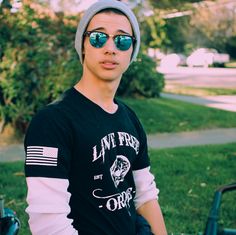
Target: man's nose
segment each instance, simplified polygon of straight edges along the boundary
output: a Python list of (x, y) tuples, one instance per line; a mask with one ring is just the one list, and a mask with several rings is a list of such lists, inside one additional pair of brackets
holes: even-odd
[(116, 47), (114, 41), (112, 37), (109, 37), (104, 47), (105, 52), (114, 53), (116, 53), (117, 48)]

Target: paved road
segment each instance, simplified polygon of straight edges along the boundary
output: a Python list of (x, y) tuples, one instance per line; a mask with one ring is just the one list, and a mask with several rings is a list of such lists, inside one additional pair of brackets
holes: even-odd
[[(148, 137), (148, 142), (149, 148), (154, 148), (158, 149), (165, 148), (181, 147), (186, 146), (193, 146), (202, 145), (215, 144), (236, 143), (236, 128), (225, 129), (221, 128), (222, 129), (218, 129), (199, 131), (188, 132), (176, 133), (169, 133), (150, 135)], [(15, 144), (13, 145), (0, 147), (0, 162), (24, 160), (24, 150), (22, 144)]]
[(221, 88), (236, 88), (236, 70), (235, 68), (229, 69), (231, 68), (197, 68), (179, 67), (175, 67), (170, 69), (164, 68), (160, 68), (160, 67), (156, 70), (164, 74), (167, 84), (174, 85), (188, 86), (192, 87)]
[[(176, 86), (207, 88), (231, 88), (236, 90), (236, 68), (194, 68), (184, 67), (162, 68), (160, 67), (156, 70), (164, 74), (165, 80), (167, 85)], [(162, 97), (179, 100), (192, 103), (225, 110), (229, 111), (236, 112), (236, 95), (226, 96), (208, 96), (200, 97), (180, 95), (168, 94), (162, 94)]]
[(14, 144), (6, 146), (0, 146), (0, 162), (13, 161), (24, 160), (24, 151), (23, 144), (19, 144)]

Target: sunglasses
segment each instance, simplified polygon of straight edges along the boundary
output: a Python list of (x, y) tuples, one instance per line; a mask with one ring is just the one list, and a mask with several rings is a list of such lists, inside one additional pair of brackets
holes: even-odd
[(105, 45), (109, 38), (110, 37), (112, 37), (114, 42), (117, 49), (121, 51), (125, 51), (129, 49), (133, 43), (135, 43), (136, 40), (135, 37), (128, 35), (110, 35), (103, 32), (95, 31), (86, 31), (84, 34), (84, 36), (88, 36), (91, 45), (96, 48), (101, 48)]

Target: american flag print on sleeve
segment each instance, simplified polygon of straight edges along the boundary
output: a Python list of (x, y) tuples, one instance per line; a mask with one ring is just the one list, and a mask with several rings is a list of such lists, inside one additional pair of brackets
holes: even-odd
[(27, 146), (26, 161), (26, 165), (32, 165), (51, 166), (57, 166), (58, 158), (58, 148), (53, 147), (39, 146)]

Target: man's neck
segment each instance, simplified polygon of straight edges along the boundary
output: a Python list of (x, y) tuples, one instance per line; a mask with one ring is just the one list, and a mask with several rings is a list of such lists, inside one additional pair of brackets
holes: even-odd
[(118, 82), (107, 82), (101, 81), (94, 83), (94, 81), (82, 77), (80, 81), (75, 85), (75, 89), (78, 91), (90, 100), (98, 105), (107, 112), (110, 113), (115, 113), (118, 107), (114, 102), (114, 97), (119, 84), (116, 83)]

